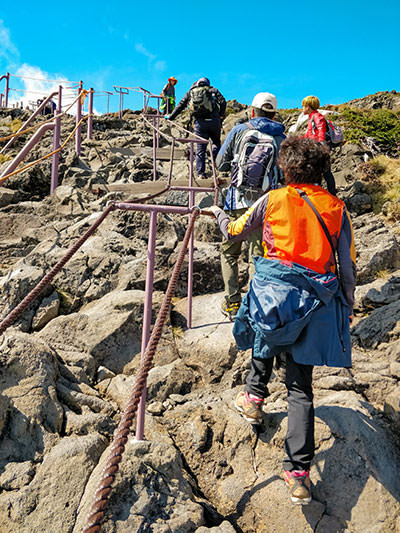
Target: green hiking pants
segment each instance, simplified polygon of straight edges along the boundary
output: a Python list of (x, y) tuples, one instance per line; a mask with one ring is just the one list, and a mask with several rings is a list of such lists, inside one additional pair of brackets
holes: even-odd
[[(224, 240), (221, 245), (221, 268), (225, 291), (225, 299), (228, 304), (241, 302), (241, 293), (238, 276), (238, 263), (241, 252), (243, 240), (235, 242)], [(262, 244), (262, 227), (250, 233), (246, 238), (249, 243), (249, 279), (254, 275), (255, 267), (251, 256), (264, 256), (264, 250)], [(244, 208), (233, 211), (226, 211), (231, 221), (238, 219), (247, 209)]]

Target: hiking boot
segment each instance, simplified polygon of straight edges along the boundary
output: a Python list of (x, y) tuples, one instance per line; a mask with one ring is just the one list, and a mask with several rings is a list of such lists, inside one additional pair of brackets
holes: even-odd
[(226, 316), (232, 321), (234, 321), (240, 306), (240, 303), (238, 302), (231, 303), (229, 304), (224, 300), (221, 306), (221, 312)]
[(291, 471), (284, 471), (284, 479), (290, 491), (291, 499), (293, 503), (302, 505), (310, 503), (312, 499), (311, 494), (311, 483), (309, 477), (309, 470), (305, 471), (306, 470), (293, 470)]
[(247, 421), (253, 424), (261, 425), (263, 420), (262, 411), (263, 399), (259, 399), (256, 401), (250, 398), (247, 391), (241, 391), (237, 396), (234, 402), (235, 407)]
[(207, 179), (207, 176), (204, 174), (200, 174), (199, 176), (198, 174), (198, 179)]

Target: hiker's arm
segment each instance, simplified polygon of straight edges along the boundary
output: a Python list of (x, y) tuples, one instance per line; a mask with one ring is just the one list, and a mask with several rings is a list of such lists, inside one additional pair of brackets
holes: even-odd
[(229, 133), (219, 151), (215, 162), (216, 166), (219, 171), (230, 171), (230, 164), (233, 158), (233, 151), (235, 143), (235, 137), (238, 129), (234, 127)]
[(240, 217), (234, 221), (230, 222), (228, 215), (223, 211), (219, 211), (216, 217), (221, 231), (226, 239), (232, 241), (239, 241), (245, 239), (248, 234), (258, 228), (262, 227), (268, 201), (268, 193), (260, 198)]
[(226, 100), (217, 88), (216, 91), (216, 97), (219, 107), (219, 113), (220, 117), (224, 117), (225, 116), (226, 106)]
[(338, 241), (338, 253), (340, 276), (341, 278), (344, 295), (349, 306), (349, 314), (352, 315), (354, 302), (354, 295), (356, 276), (356, 256), (352, 225), (348, 214), (345, 208), (342, 221), (342, 225)]
[(189, 102), (190, 92), (188, 91), (184, 96), (176, 107), (169, 116), (169, 119), (172, 120), (176, 118), (187, 106)]

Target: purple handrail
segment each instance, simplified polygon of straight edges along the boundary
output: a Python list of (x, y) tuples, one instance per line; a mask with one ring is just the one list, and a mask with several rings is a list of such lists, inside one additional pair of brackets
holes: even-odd
[[(58, 91), (58, 96), (57, 115), (54, 120), (55, 124), (53, 136), (53, 151), (59, 149), (60, 145), (61, 116), (60, 115), (62, 112), (62, 87), (60, 84)], [(50, 194), (53, 194), (58, 185), (59, 152), (58, 150), (52, 157), (51, 185), (50, 186)]]
[(89, 140), (92, 139), (92, 134), (93, 126), (92, 128), (93, 122), (93, 109), (94, 89), (90, 87), (89, 92), (88, 113), (88, 122), (87, 133), (87, 137)]
[(8, 106), (9, 83), (10, 73), (7, 72), (5, 75), (0, 76), (0, 81), (4, 79), (6, 80), (5, 90), (4, 94), (0, 95), (1, 96), (0, 101), (0, 107), (3, 107), (2, 102), (3, 104), (3, 96), (4, 98), (4, 107), (7, 108)]
[(2, 173), (0, 177), (6, 176), (8, 174), (14, 171), (18, 165), (24, 158), (27, 154), (39, 141), (45, 132), (55, 127), (55, 123), (54, 122), (48, 123), (42, 125), (36, 132), (32, 137), (28, 143), (26, 144), (12, 161)]
[[(79, 124), (81, 120), (82, 116), (82, 103), (81, 98), (77, 98), (76, 120), (76, 124), (77, 126), (75, 134), (75, 150), (77, 155), (79, 156), (81, 152), (81, 125)], [(83, 82), (81, 81), (80, 80), (79, 85), (77, 92), (78, 96), (80, 96), (82, 92)]]
[[(53, 92), (47, 97), (45, 99), (25, 122), (18, 130), (16, 133), (18, 133), (26, 128), (40, 112), (47, 104), (51, 99), (52, 98), (58, 94), (60, 94), (57, 92)], [(12, 137), (8, 142), (0, 151), (0, 153), (4, 153), (13, 143), (15, 141), (16, 137)], [(60, 108), (59, 107), (59, 112), (61, 112)]]

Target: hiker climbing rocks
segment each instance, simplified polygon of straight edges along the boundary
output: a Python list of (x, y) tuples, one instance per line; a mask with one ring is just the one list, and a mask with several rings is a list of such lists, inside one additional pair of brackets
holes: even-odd
[[(263, 418), (262, 405), (269, 393), (267, 385), (271, 375), (274, 357), (283, 352), (286, 356), (286, 374), (285, 381), (288, 393), (288, 427), (285, 441), (284, 476), (293, 502), (302, 504), (311, 502), (310, 464), (314, 456), (314, 413), (312, 383), (313, 366), (351, 367), (351, 349), (349, 327), (353, 308), (355, 281), (355, 253), (351, 222), (344, 203), (319, 186), (329, 162), (329, 151), (327, 147), (309, 139), (292, 137), (284, 141), (280, 148), (278, 163), (284, 173), (286, 186), (269, 192), (258, 200), (237, 220), (230, 222), (227, 214), (216, 205), (211, 208), (225, 237), (233, 241), (245, 238), (249, 232), (262, 226), (264, 257), (255, 257), (256, 272), (251, 281), (250, 289), (243, 300), (235, 321), (233, 332), (240, 350), (252, 348), (252, 361), (245, 388), (236, 398), (235, 406), (249, 422), (260, 425)], [(339, 271), (336, 263), (335, 252), (338, 257)]]
[[(211, 139), (212, 143), (212, 151), (214, 160), (222, 144), (220, 138), (222, 121), (224, 117), (226, 106), (226, 100), (218, 89), (211, 86), (208, 78), (202, 77), (192, 85), (190, 89), (185, 95), (171, 114), (164, 117), (167, 119), (173, 120), (188, 106), (194, 122), (194, 130), (196, 135), (205, 139)], [(196, 171), (199, 178), (206, 178), (205, 171), (205, 165), (207, 144), (203, 143), (198, 143), (196, 150)]]
[(174, 77), (169, 77), (167, 84), (163, 88), (160, 95), (164, 98), (161, 101), (160, 110), (163, 115), (167, 115), (173, 111), (175, 107), (175, 86), (177, 83), (177, 79)]
[[(324, 143), (326, 142), (327, 122), (323, 114), (319, 112), (320, 102), (316, 96), (307, 96), (302, 100), (303, 115), (309, 115), (307, 130), (304, 137), (312, 139), (318, 142)], [(332, 194), (336, 196), (336, 187), (335, 180), (329, 165), (324, 175), (328, 191)]]
[[(218, 170), (224, 171), (231, 170), (231, 180), (223, 207), (231, 221), (238, 219), (262, 194), (277, 187), (279, 174), (277, 159), (280, 144), (284, 139), (284, 125), (273, 120), (277, 109), (277, 99), (273, 94), (266, 92), (256, 94), (252, 102), (251, 109), (251, 118), (249, 122), (236, 125), (229, 133), (217, 157), (216, 162)], [(225, 297), (221, 307), (222, 312), (232, 320), (240, 307), (241, 294), (238, 276), (238, 263), (243, 241), (225, 240), (221, 246), (221, 267), (225, 290)], [(249, 279), (254, 272), (254, 264), (251, 256), (262, 256), (264, 252), (261, 241), (263, 231), (259, 228), (246, 236), (249, 243)]]

